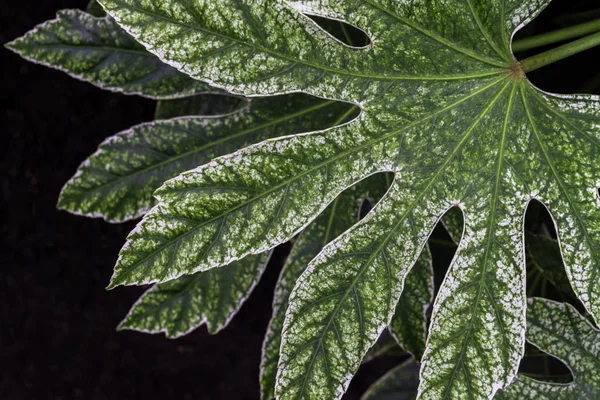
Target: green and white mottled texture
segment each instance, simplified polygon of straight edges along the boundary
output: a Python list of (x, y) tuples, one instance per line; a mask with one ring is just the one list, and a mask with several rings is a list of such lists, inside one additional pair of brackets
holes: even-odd
[(555, 356), (566, 364), (574, 375), (574, 382), (566, 384), (558, 384), (538, 381), (534, 379), (520, 375), (515, 382), (498, 394), (495, 398), (509, 400), (534, 399), (563, 400), (596, 400), (600, 398), (600, 331), (594, 327), (568, 303), (559, 303), (539, 298), (534, 298), (529, 300), (527, 312), (527, 330), (526, 337), (528, 341), (541, 350)]
[(76, 78), (93, 84), (101, 88), (126, 94), (133, 94), (155, 99), (163, 99), (183, 97), (199, 93), (221, 93), (221, 91), (187, 76), (159, 60), (156, 56), (148, 52), (128, 34), (110, 17), (96, 17), (79, 10), (71, 9), (58, 11), (56, 19), (45, 22), (37, 26), (22, 37), (10, 42), (5, 46), (28, 60), (40, 64), (63, 71)]
[(108, 138), (100, 145), (98, 151), (82, 163), (74, 177), (66, 183), (60, 194), (58, 207), (74, 213), (92, 217), (100, 217), (110, 222), (120, 222), (139, 217), (148, 211), (155, 203), (152, 193), (167, 180), (183, 172), (208, 162), (212, 159), (242, 147), (291, 132), (295, 133), (328, 127), (353, 108), (348, 104), (323, 100), (300, 94), (260, 99), (255, 99), (244, 109), (230, 115), (215, 117), (186, 117), (142, 124)]
[(432, 261), (431, 254), (428, 246), (425, 246), (422, 253), (409, 273), (406, 278), (405, 287), (399, 300), (389, 327), (390, 331), (397, 342), (403, 349), (411, 354), (417, 360), (421, 360), (423, 354), (425, 349), (428, 331), (428, 310), (433, 303), (434, 297), (434, 285)]
[(306, 268), (311, 260), (322, 250), (325, 245), (356, 223), (359, 219), (359, 210), (365, 194), (361, 192), (361, 184), (347, 190), (335, 199), (331, 205), (301, 233), (295, 243), (281, 272), (275, 290), (272, 315), (263, 344), (260, 372), (261, 394), (261, 399), (268, 400), (275, 397), (274, 393), (282, 331), (288, 304), (289, 296), (299, 277)]
[(164, 332), (168, 338), (179, 338), (206, 323), (209, 334), (216, 334), (228, 324), (249, 296), (261, 277), (269, 258), (267, 254), (249, 256), (233, 263), (226, 268), (218, 268), (207, 271), (180, 277), (174, 280), (155, 285), (143, 294), (117, 328), (134, 330), (146, 333), (157, 333)]
[(417, 390), (419, 383), (419, 364), (413, 359), (409, 359), (392, 369), (370, 386), (360, 399), (363, 400), (413, 400), (417, 398)]
[[(168, 280), (181, 275), (223, 266), (250, 254), (258, 254), (293, 237), (319, 215), (342, 191), (372, 174), (390, 170), (396, 177), (388, 193), (362, 221), (324, 248), (303, 273), (291, 295), (283, 333), (276, 392), (279, 399), (340, 399), (363, 357), (392, 318), (406, 278), (440, 217), (453, 206), (461, 208), (466, 222), (457, 253), (437, 297), (422, 365), (419, 399), (488, 399), (514, 379), (523, 352), (525, 329), (525, 265), (523, 219), (528, 203), (535, 198), (546, 205), (555, 219), (568, 276), (578, 297), (593, 316), (600, 316), (600, 199), (600, 166), (596, 160), (600, 147), (600, 98), (593, 96), (559, 96), (542, 92), (530, 84), (510, 52), (511, 36), (545, 7), (549, 0), (458, 0), (401, 2), (386, 0), (306, 0), (291, 3), (283, 0), (100, 0), (122, 26), (162, 60), (192, 76), (238, 94), (263, 95), (300, 91), (323, 97), (347, 101), (360, 106), (361, 114), (348, 124), (319, 132), (266, 141), (220, 158), (169, 181), (155, 193), (160, 202), (130, 236), (119, 257), (110, 287)], [(373, 42), (364, 48), (350, 48), (326, 33), (302, 12), (342, 20), (365, 31)], [(338, 335), (327, 321), (336, 321)]]

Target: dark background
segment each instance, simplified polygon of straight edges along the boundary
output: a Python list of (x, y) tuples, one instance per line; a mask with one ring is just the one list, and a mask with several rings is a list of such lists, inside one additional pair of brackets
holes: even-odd
[[(226, 399), (258, 399), (258, 370), (262, 340), (270, 315), (272, 292), (287, 246), (280, 248), (258, 287), (231, 324), (216, 336), (209, 336), (204, 327), (178, 340), (132, 332), (116, 332), (115, 328), (144, 289), (131, 287), (105, 292), (117, 254), (133, 224), (111, 225), (99, 220), (86, 219), (55, 210), (55, 204), (61, 187), (72, 175), (81, 161), (94, 152), (104, 138), (138, 123), (153, 119), (154, 101), (106, 92), (56, 71), (26, 62), (7, 50), (0, 49), (2, 110), (1, 174), (0, 289), (0, 397), (4, 399)], [(600, 76), (600, 50), (595, 49), (531, 74), (530, 79), (542, 89), (564, 93), (598, 91), (593, 81)], [(0, 9), (0, 42), (5, 43), (55, 15), (56, 10), (64, 8), (85, 8), (87, 0), (21, 0), (4, 3)], [(524, 33), (539, 32), (579, 22), (565, 16), (599, 7), (596, 0), (555, 0), (548, 10)], [(369, 384), (397, 361), (389, 356), (361, 367), (345, 399), (357, 399)]]

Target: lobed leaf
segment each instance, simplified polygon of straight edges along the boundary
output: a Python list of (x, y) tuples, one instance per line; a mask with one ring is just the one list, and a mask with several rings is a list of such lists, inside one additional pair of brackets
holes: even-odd
[(289, 132), (318, 129), (331, 124), (352, 108), (347, 104), (316, 99), (305, 95), (289, 95), (280, 98), (256, 99), (245, 109), (230, 115), (214, 117), (188, 117), (142, 124), (108, 138), (100, 145), (98, 151), (82, 163), (75, 175), (67, 183), (61, 191), (58, 207), (74, 213), (92, 217), (101, 217), (110, 222), (120, 222), (139, 217), (148, 211), (155, 203), (152, 193), (167, 180), (185, 171), (207, 162), (213, 158), (234, 151), (238, 148)]
[(252, 255), (233, 263), (227, 268), (218, 268), (207, 271), (180, 277), (174, 280), (154, 285), (136, 302), (118, 328), (140, 331), (146, 333), (157, 333), (164, 332), (167, 337), (174, 339), (185, 335), (206, 323), (209, 334), (215, 334), (227, 326), (249, 296), (258, 282), (266, 266), (270, 255), (266, 254)]
[[(282, 0), (153, 1), (133, 0), (101, 0), (109, 12), (148, 49), (187, 74), (241, 94), (270, 94), (299, 91), (358, 104), (362, 113), (348, 124), (324, 131), (267, 141), (215, 160), (170, 181), (156, 192), (160, 203), (145, 217), (122, 250), (111, 285), (152, 282), (225, 265), (250, 254), (257, 254), (293, 237), (313, 220), (345, 189), (373, 174), (388, 171), (396, 174), (392, 187), (367, 217), (330, 244), (309, 264), (292, 293), (283, 332), (276, 393), (280, 399), (341, 398), (361, 360), (391, 319), (407, 278), (437, 221), (452, 207), (460, 207), (465, 221), (459, 247), (434, 305), (431, 325), (422, 364), (419, 398), (490, 398), (514, 379), (523, 352), (525, 329), (525, 260), (523, 218), (530, 200), (537, 199), (553, 213), (568, 276), (577, 296), (593, 316), (600, 316), (600, 199), (600, 172), (596, 157), (600, 148), (600, 99), (593, 96), (560, 96), (544, 93), (531, 85), (510, 50), (512, 35), (542, 10), (549, 0), (463, 0), (399, 2), (383, 0), (308, 0), (289, 3)], [(364, 48), (350, 48), (326, 33), (302, 13), (340, 20), (364, 30), (373, 42)]]
[(72, 9), (58, 11), (56, 19), (45, 22), (37, 26), (22, 37), (10, 42), (5, 46), (28, 60), (63, 71), (76, 78), (93, 84), (101, 88), (126, 94), (133, 94), (155, 99), (165, 99), (189, 96), (199, 93), (220, 93), (220, 91), (191, 78), (162, 62), (155, 56), (148, 52), (119, 26), (111, 17), (96, 17), (79, 10)]

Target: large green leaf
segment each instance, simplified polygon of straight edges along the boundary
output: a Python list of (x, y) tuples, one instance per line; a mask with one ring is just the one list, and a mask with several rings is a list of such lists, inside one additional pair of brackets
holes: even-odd
[[(63, 71), (74, 77), (108, 90), (158, 99), (174, 98), (188, 96), (198, 93), (222, 92), (200, 82), (196, 81), (159, 60), (156, 56), (148, 52), (109, 17), (96, 17), (79, 10), (59, 10), (56, 19), (42, 23), (21, 37), (5, 45), (28, 60)], [(94, 8), (95, 13), (100, 11)]]
[[(531, 85), (510, 50), (511, 36), (545, 7), (547, 0), (463, 0), (396, 2), (385, 0), (308, 0), (291, 3), (281, 0), (154, 1), (134, 0), (101, 0), (109, 12), (148, 49), (189, 75), (238, 93), (267, 94), (298, 91), (359, 104), (362, 114), (348, 124), (320, 132), (267, 141), (218, 159), (167, 182), (156, 194), (160, 202), (132, 234), (120, 255), (111, 285), (153, 282), (225, 265), (250, 254), (257, 254), (293, 237), (331, 203), (342, 191), (370, 175), (384, 171), (395, 172), (395, 180), (387, 194), (364, 219), (325, 248), (308, 266), (292, 293), (283, 333), (276, 393), (281, 399), (340, 398), (363, 357), (390, 321), (410, 271), (438, 220), (450, 207), (459, 206), (464, 214), (464, 229), (458, 250), (437, 296), (421, 371), (419, 398), (490, 398), (513, 379), (523, 352), (525, 328), (525, 278), (523, 217), (528, 204), (534, 198), (547, 205), (555, 220), (568, 275), (575, 292), (593, 316), (600, 315), (600, 211), (598, 195), (600, 165), (595, 161), (600, 147), (600, 99), (592, 96), (561, 96), (545, 93)], [(326, 33), (302, 13), (342, 20), (365, 31), (373, 42), (364, 48), (350, 48)], [(333, 336), (332, 323), (342, 328)]]
[(119, 222), (139, 217), (149, 210), (155, 203), (152, 193), (167, 180), (200, 164), (204, 164), (213, 158), (236, 150), (241, 147), (290, 132), (300, 132), (323, 128), (331, 125), (352, 110), (351, 105), (318, 99), (303, 95), (289, 95), (280, 97), (253, 100), (246, 108), (234, 114), (218, 117), (187, 117), (142, 124), (108, 138), (100, 145), (98, 151), (82, 163), (75, 175), (67, 183), (61, 192), (58, 207), (74, 213), (94, 217), (101, 217), (110, 222)]
[(543, 351), (555, 356), (567, 364), (574, 376), (574, 382), (567, 384), (559, 384), (539, 381), (522, 375), (511, 385), (498, 394), (497, 399), (539, 399), (568, 400), (581, 399), (594, 400), (600, 398), (600, 331), (591, 325), (589, 321), (577, 312), (574, 307), (566, 303), (558, 303), (539, 298), (529, 299), (527, 314), (528, 323), (526, 337), (528, 341)]
[(268, 259), (267, 254), (249, 256), (233, 263), (227, 268), (214, 269), (186, 276), (170, 281), (155, 285), (145, 293), (134, 305), (124, 320), (119, 324), (119, 329), (126, 329), (135, 330), (147, 333), (157, 333), (164, 332), (167, 337), (176, 338), (185, 335), (205, 323), (209, 333), (213, 334), (217, 333), (226, 326), (241, 307), (258, 282), (266, 266)]

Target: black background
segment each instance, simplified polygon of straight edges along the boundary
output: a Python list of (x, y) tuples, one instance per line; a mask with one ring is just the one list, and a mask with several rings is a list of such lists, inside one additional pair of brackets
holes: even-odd
[[(138, 123), (153, 119), (154, 101), (106, 92), (56, 71), (26, 62), (7, 50), (0, 48), (2, 97), (1, 187), (0, 330), (0, 397), (4, 399), (215, 399), (257, 399), (259, 360), (262, 340), (270, 314), (272, 291), (286, 246), (279, 249), (259, 286), (230, 325), (216, 336), (209, 336), (204, 327), (178, 340), (132, 332), (116, 332), (115, 328), (144, 289), (131, 287), (105, 292), (117, 254), (133, 224), (114, 225), (57, 211), (55, 205), (60, 188), (72, 175), (81, 161), (91, 154), (105, 137)], [(37, 24), (54, 17), (56, 10), (64, 8), (85, 8), (86, 0), (22, 0), (6, 2), (0, 8), (0, 42), (4, 43), (21, 35)], [(530, 79), (542, 89), (565, 93), (580, 92), (599, 71), (600, 50), (595, 49), (531, 74)], [(564, 15), (597, 8), (597, 1), (555, 0), (529, 31), (537, 32), (557, 28), (570, 21)], [(398, 360), (388, 357), (363, 366), (355, 378), (345, 399), (357, 399), (369, 384)]]

